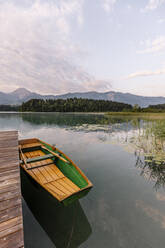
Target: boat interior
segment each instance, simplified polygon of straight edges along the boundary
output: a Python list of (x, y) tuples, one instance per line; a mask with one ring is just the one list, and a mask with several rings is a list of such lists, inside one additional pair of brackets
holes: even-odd
[(61, 154), (56, 152), (53, 152), (45, 148), (41, 143), (34, 139), (34, 140), (24, 142), (22, 141), (19, 142), (20, 156), (21, 165), (28, 174), (36, 181), (41, 185), (55, 197), (60, 201), (64, 200), (65, 199), (79, 191), (80, 191), (80, 186), (79, 188), (76, 184), (63, 174), (61, 170), (57, 167), (56, 162), (56, 161), (61, 160), (64, 164), (65, 162), (65, 166), (70, 166), (70, 162), (61, 156)]

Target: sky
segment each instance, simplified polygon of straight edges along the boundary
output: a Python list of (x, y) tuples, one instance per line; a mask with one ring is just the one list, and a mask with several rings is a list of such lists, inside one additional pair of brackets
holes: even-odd
[(77, 92), (96, 91), (101, 92), (112, 91), (127, 92), (140, 95), (153, 96), (165, 96), (165, 0), (0, 0), (0, 91), (6, 92), (10, 92), (20, 87), (24, 87), (31, 91), (37, 92), (43, 94), (61, 94), (69, 92)]

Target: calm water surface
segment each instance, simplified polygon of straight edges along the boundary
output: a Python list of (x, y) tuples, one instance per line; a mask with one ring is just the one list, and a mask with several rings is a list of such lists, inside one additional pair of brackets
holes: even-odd
[(165, 248), (165, 199), (164, 184), (165, 180), (164, 176), (165, 168), (165, 148), (164, 144), (165, 136), (165, 120), (143, 120), (139, 118), (113, 117), (106, 117), (102, 115), (49, 113), (0, 113), (0, 130), (11, 130), (18, 129), (20, 138), (26, 138), (37, 137), (51, 144), (55, 144), (70, 157), (85, 173), (95, 186), (86, 197), (67, 207), (61, 207), (57, 204), (44, 192), (40, 192), (36, 186), (22, 173), (23, 206), (25, 237), (25, 248), (74, 248), (78, 247), (85, 248), (158, 248)]

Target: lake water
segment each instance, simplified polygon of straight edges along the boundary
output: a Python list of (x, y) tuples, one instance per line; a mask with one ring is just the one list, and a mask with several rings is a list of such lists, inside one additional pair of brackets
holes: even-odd
[(165, 136), (165, 120), (151, 120), (136, 118), (115, 116), (107, 117), (103, 115), (91, 114), (36, 113), (0, 113), (0, 130), (19, 130), (19, 138), (29, 138), (36, 137), (55, 145), (70, 157), (84, 172), (92, 182), (94, 186), (87, 196), (75, 203), (67, 207), (61, 207), (56, 204), (43, 192), (39, 192), (29, 179), (22, 173), (24, 229), (25, 243), (25, 248), (74, 248), (78, 247), (83, 248), (165, 248), (165, 193), (164, 189), (165, 175), (165, 148), (164, 144)]

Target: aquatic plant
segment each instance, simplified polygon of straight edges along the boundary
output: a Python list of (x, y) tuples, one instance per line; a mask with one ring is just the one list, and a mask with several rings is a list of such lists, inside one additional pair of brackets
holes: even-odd
[(145, 124), (143, 127), (143, 131), (138, 137), (136, 140), (137, 144), (136, 142), (137, 149), (135, 153), (136, 158), (136, 162), (135, 166), (141, 169), (141, 174), (149, 179), (153, 180), (155, 182), (155, 186), (153, 186), (157, 189), (160, 187), (164, 187), (165, 185), (165, 122), (164, 120), (161, 120), (157, 121), (152, 121), (145, 122)]

